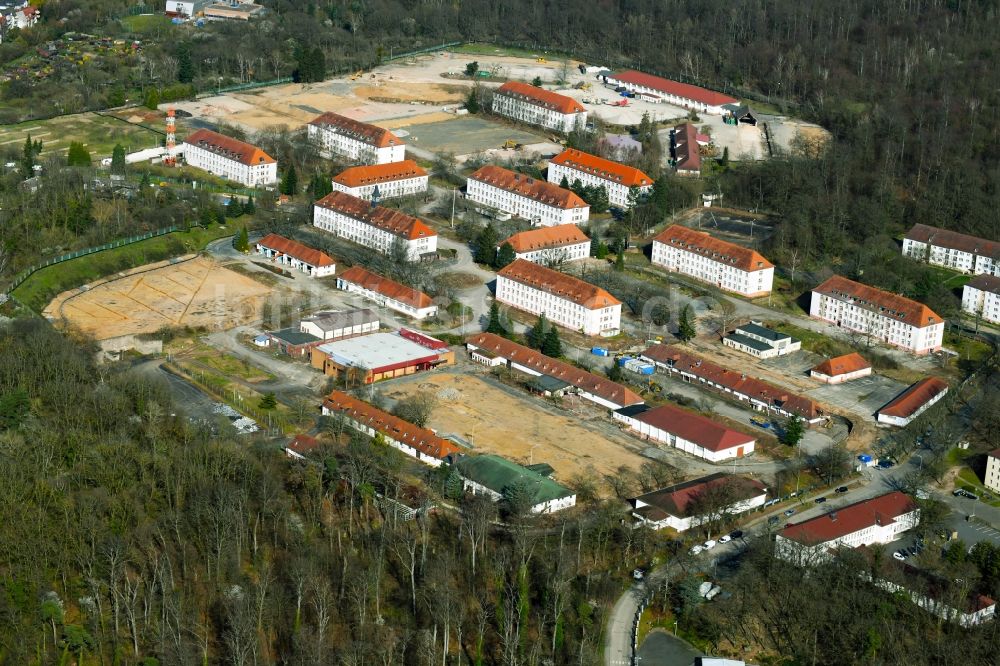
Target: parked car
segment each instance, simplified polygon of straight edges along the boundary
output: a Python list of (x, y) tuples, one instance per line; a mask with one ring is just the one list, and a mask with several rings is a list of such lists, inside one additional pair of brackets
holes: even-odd
[(732, 537), (728, 535), (722, 535), (718, 540), (718, 544), (723, 544), (727, 543), (732, 540)]
[(786, 516), (790, 516), (794, 514), (795, 513), (795, 509), (789, 509), (784, 512), (785, 517)]
[(772, 516), (768, 518), (768, 525), (771, 526), (776, 525), (779, 521), (779, 517), (777, 516)]
[(827, 497), (819, 497), (814, 500), (814, 502), (818, 504), (823, 503), (827, 501)]
[(690, 549), (689, 553), (692, 555), (697, 555), (703, 552), (704, 548), (700, 545), (695, 545)]
[(896, 464), (892, 461), (887, 459), (881, 459), (878, 463), (878, 467), (884, 469), (888, 469), (894, 466)]
[(835, 492), (838, 493), (844, 493), (848, 492), (849, 488), (846, 486), (841, 486), (837, 488), (836, 488)]
[(743, 531), (741, 530), (734, 530), (728, 535), (730, 539), (735, 539), (739, 538), (743, 536)]
[(708, 539), (710, 540), (708, 540), (702, 544), (703, 549), (705, 550), (709, 550), (713, 548), (718, 544), (715, 540)]
[(901, 561), (905, 560), (905, 556), (902, 551), (897, 550), (893, 553), (893, 557), (897, 560)]

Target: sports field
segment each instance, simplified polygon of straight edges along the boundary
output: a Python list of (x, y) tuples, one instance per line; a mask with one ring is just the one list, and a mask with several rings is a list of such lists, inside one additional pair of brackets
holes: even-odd
[(13, 145), (19, 147), (29, 135), (34, 140), (40, 140), (43, 145), (42, 158), (53, 153), (65, 153), (72, 141), (82, 142), (89, 150), (94, 161), (111, 156), (114, 146), (120, 142), (128, 153), (159, 146), (163, 136), (146, 128), (116, 118), (90, 113), (82, 113), (43, 120), (26, 122), (13, 125), (0, 125), (0, 146)]

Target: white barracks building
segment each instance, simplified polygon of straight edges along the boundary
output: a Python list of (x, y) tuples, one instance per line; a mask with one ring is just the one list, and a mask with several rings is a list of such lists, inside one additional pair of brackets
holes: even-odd
[(678, 225), (671, 225), (653, 240), (651, 262), (669, 271), (681, 273), (715, 286), (725, 291), (733, 292), (748, 297), (766, 296), (772, 289), (774, 265), (756, 251), (712, 237), (708, 234)]
[(549, 183), (493, 165), (485, 165), (468, 177), (466, 199), (526, 219), (533, 225), (546, 227), (567, 224), (579, 224), (589, 219), (589, 205), (581, 198), (571, 191)]
[(902, 251), (905, 256), (966, 273), (1000, 276), (1000, 243), (922, 224), (916, 224), (904, 237)]
[(976, 277), (963, 287), (962, 309), (974, 317), (980, 317), (987, 322), (1000, 323), (1000, 277), (983, 274)]
[(503, 242), (510, 245), (514, 251), (516, 259), (522, 259), (550, 267), (566, 262), (576, 261), (587, 258), (590, 254), (591, 240), (575, 225), (560, 225), (555, 227), (537, 228), (516, 233)]
[(332, 190), (343, 192), (362, 199), (371, 200), (376, 187), (378, 187), (380, 199), (394, 198), (422, 194), (428, 190), (428, 173), (411, 159), (402, 161), (368, 166), (357, 166), (346, 169), (332, 179)]
[(942, 318), (925, 305), (902, 296), (853, 281), (838, 275), (834, 275), (812, 290), (810, 316), (830, 322), (837, 326), (918, 354), (923, 354), (939, 350), (943, 340), (944, 322)]
[(519, 258), (498, 272), (496, 284), (496, 299), (517, 309), (536, 315), (544, 314), (550, 322), (587, 335), (611, 336), (617, 334), (620, 328), (621, 303), (605, 290), (573, 277)]
[(492, 109), (494, 113), (527, 123), (566, 133), (575, 129), (578, 123), (582, 126), (586, 124), (587, 112), (583, 106), (573, 98), (548, 91), (522, 82), (508, 82), (493, 92)]
[(380, 206), (373, 206), (370, 202), (342, 192), (333, 192), (314, 203), (314, 226), (342, 238), (388, 255), (399, 238), (405, 244), (409, 260), (415, 260), (426, 254), (437, 252), (437, 234), (429, 227), (418, 219), (396, 210)]
[(320, 115), (308, 124), (308, 139), (326, 156), (338, 155), (365, 164), (383, 164), (405, 160), (405, 143), (391, 132), (380, 127), (329, 112)]
[(206, 129), (198, 129), (184, 140), (183, 150), (186, 164), (249, 187), (264, 186), (278, 181), (276, 160), (256, 146), (232, 138)]
[(652, 188), (653, 180), (647, 175), (638, 169), (596, 156), (571, 148), (564, 151), (549, 161), (547, 178), (550, 183), (559, 184), (564, 177), (570, 186), (578, 179), (582, 185), (594, 187), (604, 186), (608, 194), (608, 198), (611, 205), (622, 208), (629, 208), (629, 192), (634, 186), (640, 195), (648, 194)]

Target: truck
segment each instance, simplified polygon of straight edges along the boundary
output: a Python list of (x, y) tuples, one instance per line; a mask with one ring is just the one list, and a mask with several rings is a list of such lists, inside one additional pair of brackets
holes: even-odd
[(591, 353), (592, 355), (605, 357), (609, 356), (609, 350), (605, 348), (599, 347), (591, 347)]

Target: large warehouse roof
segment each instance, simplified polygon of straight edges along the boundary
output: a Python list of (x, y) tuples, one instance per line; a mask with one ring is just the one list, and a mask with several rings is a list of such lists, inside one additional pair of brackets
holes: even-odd
[(357, 367), (371, 371), (375, 371), (392, 366), (404, 366), (424, 362), (430, 362), (438, 360), (438, 354), (428, 348), (394, 333), (374, 333), (328, 343), (318, 346), (318, 350), (328, 355), (330, 359), (345, 367)]

